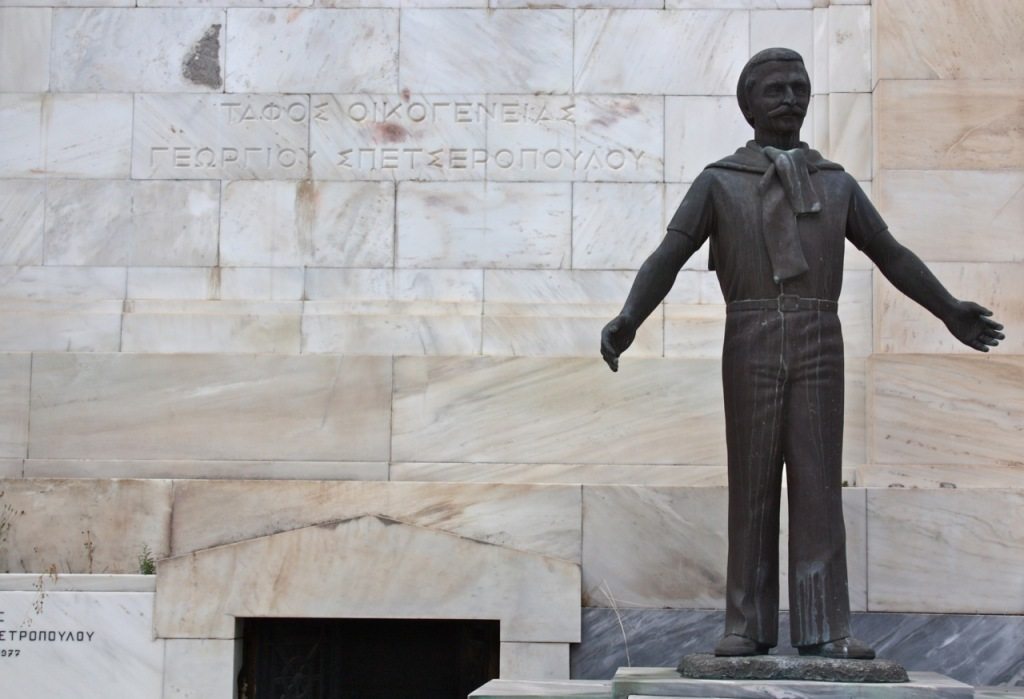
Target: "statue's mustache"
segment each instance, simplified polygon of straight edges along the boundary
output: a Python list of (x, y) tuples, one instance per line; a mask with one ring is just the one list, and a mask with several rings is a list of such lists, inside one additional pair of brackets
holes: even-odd
[(806, 110), (797, 105), (788, 105), (784, 104), (772, 110), (768, 114), (769, 117), (774, 117), (787, 115), (804, 116), (806, 115)]

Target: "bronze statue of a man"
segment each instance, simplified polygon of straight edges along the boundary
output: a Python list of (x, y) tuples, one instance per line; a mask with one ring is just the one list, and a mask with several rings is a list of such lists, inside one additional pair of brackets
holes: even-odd
[(710, 268), (716, 270), (727, 306), (722, 366), (728, 459), (729, 525), (725, 635), (715, 648), (716, 656), (762, 655), (777, 644), (779, 511), (783, 462), (787, 470), (790, 511), (790, 603), (792, 642), (801, 654), (841, 658), (874, 658), (873, 648), (850, 637), (845, 535), (841, 491), (844, 374), (843, 342), (837, 308), (843, 277), (844, 239), (849, 239), (902, 292), (937, 316), (960, 341), (981, 352), (1003, 340), (1002, 328), (983, 306), (953, 298), (916, 255), (898, 243), (852, 176), (798, 139), (811, 95), (809, 79), (799, 53), (775, 47), (755, 54), (743, 69), (736, 92), (741, 110), (754, 129), (754, 140), (727, 157), (710, 165), (696, 178), (671, 221), (665, 239), (641, 267), (620, 315), (603, 328), (602, 355), (613, 371), (644, 320), (665, 297), (686, 260), (710, 237)]

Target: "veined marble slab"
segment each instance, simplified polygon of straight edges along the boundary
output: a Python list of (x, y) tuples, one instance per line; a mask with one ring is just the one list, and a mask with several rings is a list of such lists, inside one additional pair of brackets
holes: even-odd
[(873, 489), (868, 491), (868, 516), (870, 524), (868, 605), (872, 611), (939, 612), (1020, 614), (1024, 612), (1024, 490), (985, 489), (942, 489)]
[(0, 265), (37, 265), (42, 263), (45, 185), (42, 181), (24, 180), (5, 180), (0, 188)]
[(152, 638), (153, 592), (48, 592), (0, 592), (0, 609), (3, 613), (3, 627), (0, 631), (0, 651), (3, 655), (4, 692), (13, 697), (52, 697), (56, 699), (160, 699), (162, 690), (164, 643)]
[[(850, 616), (853, 635), (872, 645), (882, 657), (921, 671), (941, 672), (961, 682), (973, 685), (1015, 683), (1024, 678), (1024, 660), (1018, 651), (1024, 640), (1024, 617), (1004, 615), (921, 614), (855, 612)], [(572, 647), (571, 664), (573, 676), (595, 679), (611, 678), (618, 668), (626, 665), (656, 667), (674, 666), (683, 654), (710, 652), (724, 631), (724, 612), (703, 610), (619, 609), (584, 608), (582, 618), (582, 642)], [(780, 613), (780, 653), (789, 654), (789, 613)]]
[(393, 260), (394, 186), (389, 183), (294, 182), (280, 181), (227, 182), (223, 188), (220, 230), (220, 262), (235, 266), (391, 266)]
[(59, 177), (110, 178), (124, 178), (128, 176), (132, 149), (131, 132), (133, 117), (131, 96), (126, 94), (48, 94), (42, 98), (42, 121), (45, 139), (45, 171), (47, 175)]
[(927, 261), (966, 262), (1024, 262), (1024, 237), (1020, 233), (1024, 216), (1024, 171), (908, 170), (881, 170), (874, 181), (874, 199), (895, 237)]
[(45, 92), (49, 85), (50, 42), (52, 13), (51, 8), (35, 8), (16, 7), (0, 9), (0, 92)]
[(284, 480), (296, 479), (315, 480), (363, 480), (388, 481), (388, 464), (384, 462), (296, 461), (254, 461), (224, 460), (218, 461), (118, 460), (30, 459), (25, 469), (25, 478), (94, 478), (111, 479), (126, 478), (235, 479)]
[(136, 94), (135, 98), (134, 119), (131, 128), (131, 171), (133, 179), (302, 179), (309, 176), (311, 160), (324, 154), (313, 154), (309, 148), (310, 108), (308, 95), (229, 94), (213, 95), (176, 94)]
[(662, 220), (664, 205), (664, 185), (657, 183), (614, 184), (610, 183), (577, 183), (573, 189), (573, 232), (572, 265), (574, 269), (637, 269), (659, 244), (664, 235)]
[[(778, 9), (784, 10), (805, 9), (820, 6), (824, 0), (666, 0), (666, 7), (670, 9)], [(837, 2), (842, 0), (832, 0)], [(853, 0), (862, 2), (863, 0)]]
[[(574, 89), (578, 92), (691, 95), (733, 95), (740, 70), (749, 56), (749, 15), (743, 12), (636, 10), (595, 10), (578, 10), (575, 16), (574, 65)], [(685, 70), (684, 66), (700, 66), (701, 70)]]
[(676, 182), (692, 182), (707, 165), (731, 154), (752, 138), (752, 130), (743, 117), (738, 107), (735, 95), (725, 97), (699, 96), (666, 97), (666, 180)]
[(828, 7), (828, 90), (832, 93), (855, 92), (870, 92), (872, 87), (871, 76), (872, 57), (871, 40), (872, 32), (871, 7), (867, 5), (836, 6)]
[(0, 354), (0, 457), (21, 459), (27, 455), (27, 444), (29, 420), (29, 394), (31, 357), (27, 354), (5, 354)]
[(668, 303), (664, 306), (665, 314), (665, 357), (673, 357), (715, 359), (721, 359), (724, 336), (726, 313), (725, 304), (710, 304), (704, 305)]
[(15, 300), (6, 302), (0, 312), (0, 350), (13, 351), (93, 352), (102, 351), (111, 352), (119, 350), (120, 344), (122, 301), (34, 300)]
[[(963, 344), (952, 335), (940, 320), (902, 294), (879, 274), (876, 281), (875, 314), (877, 325), (876, 351), (886, 353), (922, 353), (978, 355), (977, 351)], [(938, 262), (928, 266), (956, 298), (971, 300), (993, 311), (993, 317), (1008, 328), (1020, 327), (1024, 317), (1024, 307), (1009, 300), (1020, 298), (1024, 291), (1024, 263), (970, 263)], [(1011, 331), (993, 352), (1000, 355), (1024, 353), (1024, 339)]]
[(241, 642), (236, 640), (190, 639), (168, 639), (164, 641), (163, 697), (174, 697), (178, 699), (204, 699), (208, 697), (227, 698), (236, 693), (236, 659), (242, 656)]
[(46, 215), (44, 260), (47, 265), (76, 265), (123, 266), (130, 262), (135, 227), (130, 204), (125, 206), (132, 198), (132, 183), (125, 180), (55, 180), (48, 183), (46, 197)]
[[(410, 9), (402, 14), (399, 87), (417, 92), (458, 93), (470, 92), (483, 93), (567, 93), (572, 90), (573, 18), (571, 11), (535, 9), (525, 12), (498, 10), (452, 9), (424, 10)], [(429, 62), (421, 58), (430, 55)]]
[(298, 267), (257, 267), (253, 268), (221, 267), (133, 267), (128, 269), (127, 299), (181, 300), (290, 301), (302, 301), (305, 269)]
[(870, 180), (872, 176), (872, 100), (871, 93), (836, 93), (828, 95), (828, 158), (841, 164), (850, 175), (861, 181)]
[(580, 680), (557, 680), (537, 681), (496, 679), (487, 683), (470, 694), (470, 699), (551, 699), (561, 697), (574, 697), (578, 699), (611, 699), (611, 682)]
[(0, 591), (60, 592), (155, 592), (156, 575), (132, 574), (75, 574), (59, 573), (55, 576), (48, 573), (41, 576), (37, 574), (0, 574)]
[[(581, 506), (579, 486), (564, 485), (340, 482), (309, 483), (300, 481), (265, 483), (257, 481), (198, 481), (176, 483), (173, 552), (174, 556), (323, 522), (377, 514), (425, 527), (504, 547), (540, 554), (579, 563), (580, 557)], [(219, 504), (227, 500), (238, 503), (237, 515), (230, 523), (224, 520)]]
[(945, 0), (938, 2), (923, 0), (875, 0), (877, 32), (877, 74), (880, 79), (1024, 79), (1024, 55), (1019, 38), (1024, 31), (1024, 16), (1015, 2), (1002, 0)]
[(150, 181), (133, 183), (131, 192), (133, 227), (131, 261), (132, 265), (164, 266), (204, 266), (217, 264), (218, 215), (220, 206), (220, 190), (217, 182), (176, 182)]
[(302, 303), (298, 301), (278, 302), (243, 302), (242, 308), (233, 308), (241, 302), (227, 301), (126, 301), (123, 315), (120, 351), (137, 353), (243, 353), (298, 354), (301, 346)]
[(139, 569), (139, 558), (145, 545), (156, 559), (167, 555), (171, 514), (171, 482), (159, 480), (29, 479), (6, 480), (0, 487), (4, 492), (3, 503), (11, 505), (18, 514), (14, 517), (3, 552), (5, 560), (0, 559), (0, 570), (41, 574), (51, 570), (76, 573), (136, 573)]
[(56, 9), (53, 19), (52, 90), (62, 92), (186, 92), (218, 90), (223, 86), (222, 69), (225, 53), (224, 34), (225, 14), (223, 10), (199, 8), (179, 9), (119, 9)]
[[(579, 305), (560, 307), (547, 304), (485, 304), (482, 322), (482, 354), (487, 356), (554, 357), (593, 357), (599, 349), (601, 329), (618, 311), (618, 305)], [(662, 314), (658, 309), (639, 330), (630, 351), (634, 357), (660, 357), (663, 353)]]
[(406, 182), (398, 188), (396, 264), (401, 267), (471, 268), (475, 267), (558, 268), (569, 266), (571, 242), (571, 186), (567, 183), (499, 183), (469, 182), (420, 183)]
[(396, 359), (392, 454), (393, 460), (548, 463), (601, 463), (706, 464), (725, 463), (718, 363), (706, 360), (656, 360), (624, 358), (619, 374), (612, 374), (598, 356), (588, 359), (519, 358)]
[(21, 266), (15, 267), (0, 267), (0, 298), (7, 300), (68, 300), (91, 301), (120, 300), (124, 298), (125, 292), (126, 269), (122, 267), (100, 267)]
[(340, 93), (360, 91), (372, 92), (393, 91), (398, 87), (398, 65), (399, 13), (393, 10), (363, 9), (346, 10), (294, 8), (290, 9), (228, 9), (226, 89), (230, 92), (325, 92)]
[(1019, 81), (991, 80), (881, 80), (874, 93), (875, 100), (877, 169), (923, 169), (996, 170), (1019, 169), (1024, 159), (1024, 136), (1018, 127), (1024, 103), (1024, 90)]
[(174, 459), (223, 459), (382, 460), (388, 452), (391, 361), (376, 358), (251, 355), (70, 355), (37, 355), (33, 361), (31, 457), (39, 458)]
[[(723, 488), (691, 488), (606, 485), (584, 487), (583, 580), (584, 606), (619, 608), (637, 607), (660, 608), (724, 608), (727, 543), (727, 490)], [(851, 606), (852, 610), (866, 609), (867, 565), (867, 540), (864, 489), (846, 487), (843, 491)], [(780, 609), (788, 609), (788, 503), (782, 498), (779, 557), (780, 583)]]
[[(809, 73), (819, 58), (814, 49), (813, 12), (810, 8), (798, 10), (779, 11), (775, 6), (765, 10), (756, 10), (750, 13), (750, 54), (752, 55), (764, 49), (774, 47), (784, 47), (797, 51), (803, 58)], [(817, 92), (821, 92), (814, 84), (812, 79), (812, 87)], [(712, 9), (720, 9), (718, 4), (712, 5)]]
[(271, 616), (330, 618), (417, 618), (500, 619), (503, 642), (579, 642), (579, 565), (570, 562), (522, 552), (378, 516), (369, 515), (300, 529), (160, 561), (154, 622), (158, 638), (234, 638), (236, 617)]
[(394, 300), (404, 302), (429, 301), (445, 303), (470, 303), (482, 301), (485, 270), (408, 269), (330, 269), (308, 267), (306, 271), (305, 297), (311, 301), (331, 300), (360, 301), (385, 301)]
[(1024, 381), (1024, 358), (1010, 355), (962, 356), (920, 355), (876, 355), (869, 359), (868, 399), (871, 422), (867, 463), (897, 464), (960, 464), (1003, 465), (1020, 463), (1020, 428), (1024, 407), (1021, 386)]
[(327, 301), (306, 301), (302, 318), (302, 353), (339, 353), (349, 355), (411, 356), (432, 355), (455, 356), (480, 354), (482, 339), (480, 304), (430, 304), (434, 308), (422, 308), (429, 304), (392, 302), (381, 304), (385, 308), (352, 308), (353, 304)]
[(699, 486), (725, 486), (727, 476), (724, 466), (619, 465), (585, 464), (489, 464), (467, 463), (392, 463), (390, 469), (390, 481), (484, 482), (507, 483), (613, 484)]
[(987, 465), (900, 465), (868, 464), (857, 468), (857, 484), (867, 487), (950, 488), (1015, 488), (1024, 489), (1024, 465), (991, 466)]
[(42, 123), (42, 97), (37, 94), (0, 94), (0, 139), (5, 145), (0, 154), (0, 176), (8, 178), (41, 176), (45, 169), (44, 147)]

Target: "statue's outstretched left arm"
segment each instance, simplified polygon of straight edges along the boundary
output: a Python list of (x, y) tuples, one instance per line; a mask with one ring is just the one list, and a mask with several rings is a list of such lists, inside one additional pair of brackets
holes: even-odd
[(883, 274), (896, 288), (940, 319), (958, 340), (978, 351), (987, 352), (1006, 336), (1001, 332), (1003, 326), (991, 318), (992, 312), (977, 303), (959, 300), (952, 296), (919, 258), (911, 251), (896, 241), (887, 229), (873, 237), (863, 250)]

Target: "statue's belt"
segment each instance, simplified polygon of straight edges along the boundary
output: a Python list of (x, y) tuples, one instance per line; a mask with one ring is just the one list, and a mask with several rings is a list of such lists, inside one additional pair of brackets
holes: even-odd
[(727, 312), (754, 310), (776, 310), (780, 312), (788, 312), (813, 310), (829, 312), (836, 312), (838, 308), (838, 303), (832, 300), (812, 298), (804, 298), (791, 294), (782, 294), (777, 297), (764, 299), (752, 299), (735, 301), (727, 303)]

